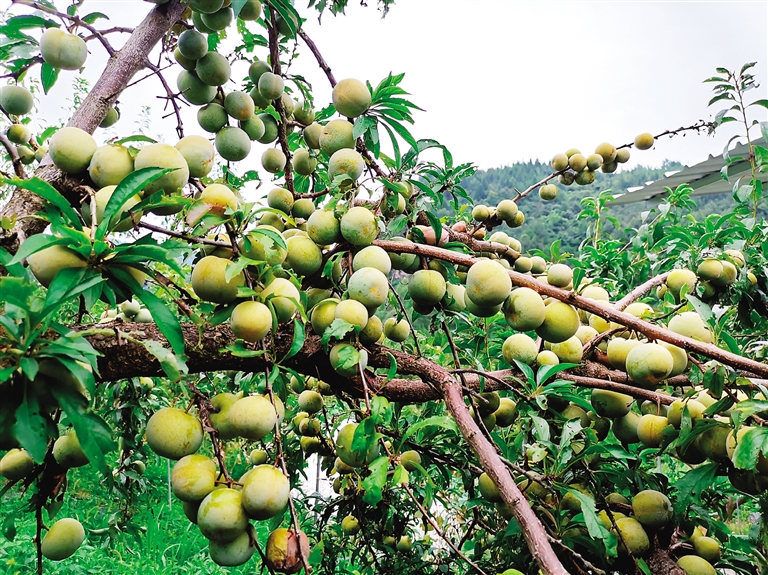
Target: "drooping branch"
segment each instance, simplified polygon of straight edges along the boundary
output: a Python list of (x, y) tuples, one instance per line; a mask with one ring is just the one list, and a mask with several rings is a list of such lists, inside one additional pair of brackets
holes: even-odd
[(6, 150), (8, 154), (17, 177), (22, 178), (27, 178), (26, 174), (16, 147), (7, 137), (4, 133), (0, 133), (0, 142)]
[[(531, 276), (509, 269), (508, 273), (514, 285), (531, 288), (538, 293), (554, 298), (611, 321), (618, 323), (643, 334), (648, 338), (667, 342), (692, 352), (704, 355), (739, 370), (751, 372), (762, 377), (768, 377), (768, 365), (726, 351), (716, 346), (688, 338), (591, 299), (582, 297), (573, 292), (546, 284)], [(390, 252), (399, 253), (412, 253), (423, 256), (438, 259), (459, 265), (470, 266), (477, 261), (475, 257), (428, 245), (377, 239), (374, 244)]]

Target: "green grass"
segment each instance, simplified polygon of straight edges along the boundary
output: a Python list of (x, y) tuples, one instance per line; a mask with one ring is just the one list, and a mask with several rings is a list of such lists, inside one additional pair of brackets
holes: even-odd
[[(186, 574), (235, 575), (259, 573), (262, 566), (258, 553), (242, 567), (224, 568), (215, 564), (208, 555), (208, 542), (184, 515), (180, 501), (174, 498), (172, 506), (168, 507), (167, 468), (164, 458), (152, 458), (144, 476), (146, 490), (134, 496), (128, 510), (132, 517), (123, 523), (125, 508), (118, 496), (113, 496), (89, 466), (68, 472), (70, 483), (64, 504), (51, 521), (45, 511), (42, 516), (48, 526), (60, 518), (74, 517), (81, 521), (86, 530), (86, 540), (73, 557), (56, 563), (44, 558), (45, 572), (60, 575), (115, 575), (119, 574), (174, 575)], [(9, 575), (24, 575), (35, 572), (36, 561), (34, 513), (26, 510), (16, 512), (28, 498), (19, 494), (17, 490), (12, 490), (2, 500), (1, 523), (9, 513), (17, 513), (16, 525), (17, 533), (13, 541), (9, 541), (0, 535), (0, 572)], [(268, 522), (255, 522), (258, 540), (263, 549), (269, 531)], [(92, 533), (110, 526), (108, 533)]]

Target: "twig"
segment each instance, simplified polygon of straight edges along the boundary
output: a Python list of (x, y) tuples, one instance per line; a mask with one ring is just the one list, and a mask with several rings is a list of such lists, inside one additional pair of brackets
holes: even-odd
[(326, 62), (320, 53), (316, 45), (302, 29), (299, 29), (298, 34), (307, 45), (317, 61), (318, 64), (325, 74), (332, 87), (335, 87), (336, 83), (337, 83), (329, 65)]
[(471, 560), (451, 541), (443, 530), (439, 526), (427, 509), (418, 500), (408, 485), (402, 485), (402, 487), (412, 500), (424, 517), (438, 534), (454, 551), (461, 558), (478, 572), (482, 575), (487, 575), (485, 571), (481, 569), (478, 565)]
[(164, 228), (156, 225), (142, 221), (137, 224), (138, 227), (187, 241), (192, 243), (196, 243), (226, 248), (232, 248), (232, 244), (216, 240), (212, 240), (207, 238), (192, 236)]
[(388, 277), (388, 281), (390, 292), (394, 295), (405, 318), (409, 326), (411, 333), (413, 337), (417, 355), (419, 357), (422, 355), (418, 341), (417, 333), (401, 299), (395, 288), (391, 282)]
[(621, 311), (655, 287), (664, 283), (669, 275), (670, 272), (667, 272), (657, 275), (638, 286), (631, 291), (623, 298), (614, 304), (614, 308)]
[[(287, 116), (284, 104), (282, 98), (278, 97), (272, 103), (280, 118), (278, 125), (278, 140), (286, 160), (284, 171), (285, 186), (292, 194), (296, 193), (294, 184), (291, 160), (291, 153), (287, 138), (286, 126)], [(269, 14), (267, 21), (270, 55), (273, 73), (281, 77), (281, 67), (278, 34), (275, 23), (275, 15), (272, 7), (265, 7)]]
[(145, 66), (151, 70), (158, 78), (163, 86), (167, 94), (166, 101), (166, 107), (163, 109), (167, 108), (168, 101), (172, 105), (174, 113), (177, 119), (177, 124), (176, 128), (177, 134), (180, 139), (184, 137), (183, 122), (181, 116), (181, 111), (177, 101), (179, 94), (173, 92), (161, 72), (161, 68), (150, 62), (148, 58), (145, 61)]

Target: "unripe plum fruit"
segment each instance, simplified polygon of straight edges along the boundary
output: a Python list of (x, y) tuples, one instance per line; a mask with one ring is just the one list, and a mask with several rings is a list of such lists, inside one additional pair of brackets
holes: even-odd
[(221, 86), (229, 80), (231, 75), (231, 68), (229, 63), (225, 57), (217, 52), (210, 51), (196, 62), (195, 72), (200, 81), (207, 85), (212, 87)]
[(9, 85), (0, 87), (0, 108), (8, 114), (13, 115), (20, 116), (28, 114), (34, 106), (34, 101), (31, 92), (22, 86)]
[(23, 449), (15, 448), (8, 451), (0, 460), (0, 476), (4, 477), (10, 481), (17, 481), (29, 475), (34, 467), (34, 461), (27, 451)]
[(561, 363), (580, 363), (582, 359), (582, 341), (575, 335), (563, 342), (553, 343), (550, 350), (557, 355)]
[(608, 342), (607, 349), (607, 356), (609, 362), (615, 369), (626, 370), (626, 359), (629, 352), (634, 348), (642, 344), (641, 341), (633, 339), (613, 338)]
[(199, 78), (194, 70), (185, 70), (181, 71), (177, 77), (177, 87), (182, 96), (191, 104), (196, 105), (202, 105), (207, 104), (213, 101), (217, 93), (216, 86), (208, 85)]
[(379, 451), (377, 443), (366, 452), (352, 451), (352, 443), (358, 423), (348, 423), (339, 430), (335, 443), (338, 458), (347, 465), (356, 468), (366, 465), (378, 457)]
[(231, 541), (219, 542), (211, 540), (209, 546), (209, 553), (212, 560), (217, 564), (223, 566), (237, 566), (242, 565), (249, 561), (255, 552), (256, 548), (252, 541), (256, 540), (255, 534), (250, 524), (241, 534)]
[(591, 404), (597, 414), (603, 417), (616, 418), (621, 417), (630, 412), (631, 406), (634, 400), (631, 396), (608, 390), (597, 389), (593, 389), (591, 395)]
[(208, 51), (208, 42), (206, 37), (198, 31), (192, 29), (188, 29), (181, 33), (178, 39), (177, 45), (180, 52), (185, 58), (196, 61), (206, 55)]
[(332, 101), (337, 111), (343, 116), (354, 118), (362, 114), (368, 109), (371, 104), (371, 95), (366, 85), (359, 80), (350, 78), (339, 81), (334, 87), (332, 93)]
[(134, 159), (134, 166), (136, 170), (149, 167), (166, 168), (172, 168), (175, 170), (146, 185), (142, 193), (145, 197), (161, 190), (168, 194), (176, 193), (187, 183), (190, 173), (186, 160), (180, 151), (174, 147), (166, 144), (158, 143), (142, 147)]
[(216, 151), (226, 160), (231, 161), (240, 161), (246, 158), (251, 150), (251, 140), (246, 132), (240, 128), (232, 126), (222, 128), (216, 135), (215, 142)]
[(245, 278), (242, 271), (237, 273), (231, 280), (227, 281), (225, 276), (227, 268), (232, 264), (230, 260), (211, 255), (203, 258), (195, 265), (191, 277), (191, 281), (194, 292), (200, 299), (214, 303), (230, 303), (236, 299), (238, 287), (245, 285)]
[(357, 534), (360, 530), (360, 526), (359, 521), (356, 517), (352, 515), (348, 515), (342, 519), (341, 524), (341, 529), (344, 534), (349, 536)]
[(409, 337), (410, 333), (410, 326), (405, 318), (398, 321), (395, 317), (391, 317), (384, 321), (383, 329), (385, 337), (397, 343), (401, 343)]
[(353, 135), (353, 124), (346, 120), (332, 120), (322, 128), (318, 141), (321, 150), (331, 156), (337, 151), (344, 148), (355, 148), (355, 139)]
[(691, 420), (701, 419), (706, 409), (705, 405), (695, 399), (676, 399), (669, 407), (667, 415), (668, 420), (675, 428), (679, 429), (682, 421), (683, 412), (686, 407), (688, 409)]
[(439, 272), (432, 270), (419, 270), (412, 275), (408, 284), (408, 291), (411, 298), (415, 303), (422, 305), (437, 305), (446, 293), (446, 283), (444, 278)]
[(670, 352), (659, 344), (651, 343), (643, 343), (630, 350), (626, 357), (626, 370), (631, 379), (640, 386), (647, 388), (652, 388), (668, 377), (674, 366), (674, 361)]
[(258, 395), (252, 395), (240, 399), (233, 404), (229, 412), (230, 420), (234, 428), (241, 437), (253, 440), (260, 440), (272, 432), (277, 421), (277, 413), (274, 406), (268, 398)]
[(128, 175), (134, 170), (134, 161), (128, 149), (120, 145), (105, 145), (96, 149), (90, 161), (88, 169), (89, 174), (94, 183), (100, 188), (108, 186), (116, 186)]
[(51, 138), (49, 142), (49, 154), (54, 164), (64, 172), (72, 174), (81, 172), (87, 169), (97, 148), (94, 138), (86, 132), (76, 127), (65, 127), (58, 130)]
[(312, 239), (306, 236), (295, 235), (289, 238), (286, 243), (287, 249), (286, 265), (300, 276), (309, 276), (320, 270), (322, 266), (322, 251)]
[(160, 409), (151, 416), (147, 424), (146, 433), (146, 439), (149, 446), (154, 452), (161, 456), (176, 460), (196, 452), (202, 444), (203, 434), (201, 423), (196, 417), (180, 409), (167, 407)]
[(52, 27), (45, 30), (40, 40), (40, 49), (43, 60), (53, 68), (68, 70), (77, 70), (83, 66), (87, 58), (88, 53), (85, 41), (77, 35), (70, 34), (58, 28)]
[(472, 265), (467, 272), (466, 287), (466, 295), (475, 304), (482, 307), (491, 307), (499, 305), (510, 295), (512, 285), (510, 277), (506, 270), (496, 260), (479, 260)]
[(274, 174), (284, 170), (287, 160), (285, 154), (279, 148), (269, 148), (263, 152), (261, 159), (262, 167), (267, 171)]
[(573, 277), (573, 270), (565, 264), (553, 264), (549, 269), (547, 275), (547, 280), (549, 284), (555, 286), (555, 287), (566, 288), (572, 283)]
[(556, 300), (545, 307), (545, 317), (543, 323), (534, 331), (543, 339), (551, 343), (559, 343), (568, 339), (576, 333), (580, 324), (578, 314), (574, 308), (568, 304)]
[(366, 165), (364, 159), (356, 150), (347, 148), (342, 148), (331, 155), (328, 166), (328, 177), (331, 182), (338, 176), (344, 174), (348, 176), (352, 181), (356, 181), (364, 172)]
[(81, 523), (75, 519), (71, 518), (65, 518), (56, 521), (46, 533), (41, 544), (41, 549), (43, 556), (52, 561), (59, 561), (67, 558), (74, 554), (84, 541), (85, 537), (85, 532)]
[(371, 244), (378, 234), (378, 226), (375, 216), (372, 211), (362, 206), (356, 206), (349, 209), (342, 217), (340, 223), (340, 230), (342, 237), (354, 246), (366, 246)]
[(650, 414), (644, 414), (640, 419), (637, 425), (637, 437), (645, 446), (654, 448), (660, 446), (664, 439), (663, 431), (669, 424), (667, 418), (663, 416)]
[(204, 14), (211, 14), (216, 12), (224, 6), (224, 0), (189, 0), (188, 3), (192, 10)]
[(353, 271), (356, 272), (363, 268), (369, 267), (374, 268), (386, 275), (391, 271), (392, 264), (387, 252), (378, 246), (367, 246), (356, 253), (353, 259), (352, 266)]
[(553, 170), (557, 172), (567, 169), (569, 167), (568, 156), (565, 154), (559, 153), (554, 155), (550, 163)]
[(31, 271), (38, 281), (45, 287), (49, 287), (56, 276), (62, 269), (87, 267), (87, 262), (80, 257), (77, 253), (66, 247), (59, 245), (53, 245), (30, 255), (27, 259)]
[(696, 555), (686, 555), (678, 558), (677, 565), (688, 575), (717, 575), (717, 572), (713, 566), (705, 559)]
[(514, 290), (509, 294), (503, 305), (503, 311), (508, 325), (517, 331), (523, 332), (532, 330), (538, 328), (544, 321), (546, 314), (546, 306), (538, 293), (529, 288), (522, 287)]
[(324, 129), (322, 125), (318, 123), (310, 123), (302, 132), (304, 139), (308, 147), (312, 149), (320, 149), (320, 137)]
[(217, 473), (215, 461), (203, 455), (191, 454), (181, 458), (173, 467), (171, 475), (171, 485), (174, 495), (182, 501), (192, 502), (201, 501), (214, 490)]
[(336, 305), (333, 316), (337, 319), (341, 319), (353, 325), (358, 327), (362, 330), (368, 322), (369, 314), (365, 305), (353, 299), (348, 299), (340, 302)]
[(299, 148), (293, 155), (292, 162), (292, 166), (295, 172), (299, 174), (299, 175), (308, 176), (315, 172), (317, 165), (317, 159), (311, 155), (309, 151), (303, 148)]
[(569, 167), (574, 171), (578, 173), (584, 170), (587, 166), (587, 160), (585, 156), (579, 153), (569, 156)]
[(296, 121), (306, 126), (310, 125), (314, 122), (315, 116), (315, 112), (310, 103), (306, 101), (301, 101), (296, 103), (293, 113)]
[(612, 162), (615, 160), (617, 152), (616, 147), (609, 143), (605, 142), (598, 145), (595, 150), (595, 153), (601, 155), (603, 158), (604, 162)]
[(338, 241), (341, 237), (341, 230), (339, 221), (331, 210), (320, 209), (313, 212), (307, 220), (307, 232), (310, 238), (319, 245), (329, 245)]
[(650, 541), (641, 523), (635, 519), (630, 517), (625, 517), (616, 520), (616, 526), (621, 536), (619, 539), (619, 550), (625, 553), (629, 552), (636, 557), (640, 557), (647, 553), (650, 548)]
[(539, 189), (539, 196), (542, 200), (547, 201), (551, 201), (557, 198), (558, 192), (558, 188), (553, 184), (546, 184)]
[[(197, 119), (200, 126), (206, 131), (210, 133), (215, 133), (222, 129), (227, 124), (228, 116), (223, 106), (215, 103), (209, 103), (199, 108), (197, 115)], [(263, 135), (263, 123), (262, 128), (260, 135)], [(247, 131), (250, 137), (250, 132)], [(257, 139), (255, 137), (251, 139)], [(241, 123), (241, 128), (243, 127)]]
[(260, 302), (250, 301), (246, 301), (237, 305), (234, 309), (230, 318), (233, 334), (237, 337), (249, 342), (256, 342), (260, 341), (265, 337), (272, 327), (272, 315), (268, 307)]
[(617, 150), (615, 161), (617, 163), (625, 163), (629, 160), (630, 156), (630, 152), (628, 148), (622, 148)]
[(226, 542), (232, 541), (242, 534), (248, 525), (248, 518), (242, 505), (242, 492), (229, 488), (216, 488), (202, 500), (198, 510), (197, 524), (202, 534), (211, 541)]
[(370, 267), (363, 267), (352, 274), (348, 280), (348, 293), (350, 298), (358, 301), (363, 304), (366, 308), (374, 308), (382, 305), (387, 302), (389, 291), (388, 281), (386, 275), (376, 268)]
[(335, 318), (335, 309), (339, 302), (339, 300), (332, 298), (328, 298), (315, 305), (311, 314), (311, 322), (313, 330), (315, 333), (321, 336), (332, 322)]
[(273, 296), (270, 300), (274, 308), (279, 323), (284, 323), (290, 320), (296, 312), (296, 303), (301, 301), (299, 292), (295, 285), (286, 279), (278, 277), (272, 280), (263, 290), (261, 296), (266, 300), (269, 296)]
[(186, 161), (189, 171), (190, 178), (201, 178), (207, 176), (212, 170), (215, 157), (215, 150), (213, 144), (206, 138), (196, 135), (183, 137), (174, 147), (179, 151)]
[(655, 530), (664, 526), (672, 520), (673, 512), (671, 503), (667, 496), (660, 492), (653, 490), (645, 490), (636, 494), (632, 501), (632, 507), (634, 518), (644, 526)]
[(669, 322), (668, 327), (669, 330), (678, 334), (707, 343), (712, 343), (713, 339), (712, 334), (707, 326), (698, 314), (694, 310), (689, 312), (683, 312), (672, 317)]
[(294, 203), (294, 198), (292, 193), (285, 188), (278, 187), (270, 190), (267, 196), (267, 203), (270, 208), (279, 210), (287, 214), (291, 213)]
[(284, 82), (282, 77), (269, 71), (261, 75), (258, 81), (258, 89), (263, 98), (270, 101), (280, 98), (284, 91)]
[(503, 397), (499, 400), (499, 407), (494, 413), (496, 420), (496, 425), (499, 427), (510, 427), (517, 417), (518, 412), (516, 404), (512, 399)]
[(251, 519), (262, 520), (276, 516), (283, 511), (288, 504), (290, 492), (290, 483), (288, 478), (278, 469), (267, 463), (253, 468), (243, 482), (242, 493), (242, 505), (246, 513)]
[(82, 448), (74, 430), (71, 430), (64, 435), (60, 437), (54, 442), (53, 451), (53, 455), (58, 464), (66, 469), (83, 466), (88, 464), (89, 460)]
[(647, 132), (639, 134), (635, 139), (634, 142), (635, 147), (639, 150), (646, 150), (651, 148), (654, 144), (655, 140), (652, 134)]
[[(22, 124), (13, 124), (7, 129), (6, 134), (7, 138), (13, 143), (18, 144), (24, 144), (28, 143), (32, 136), (31, 130), (26, 126)], [(33, 156), (34, 158), (34, 151)]]
[(535, 363), (538, 352), (538, 348), (535, 341), (531, 337), (524, 333), (517, 333), (508, 337), (504, 342), (502, 346), (502, 354), (505, 361), (514, 367), (514, 359), (529, 365)]

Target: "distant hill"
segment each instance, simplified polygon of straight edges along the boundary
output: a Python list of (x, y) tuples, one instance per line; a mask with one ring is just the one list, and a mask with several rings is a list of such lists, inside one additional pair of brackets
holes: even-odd
[[(586, 236), (588, 222), (576, 219), (581, 210), (580, 201), (586, 197), (594, 197), (604, 190), (625, 192), (628, 187), (643, 186), (646, 182), (661, 179), (665, 172), (682, 168), (681, 163), (665, 161), (661, 168), (650, 168), (642, 166), (612, 174), (599, 173), (595, 182), (587, 186), (572, 185), (567, 187), (557, 183), (560, 193), (554, 201), (546, 202), (541, 200), (536, 192), (519, 201), (519, 206), (526, 216), (525, 225), (512, 231), (504, 225), (501, 229), (521, 240), (524, 251), (539, 249), (548, 252), (553, 241), (561, 239), (561, 252), (577, 253), (580, 244)], [(500, 168), (481, 171), (463, 181), (462, 185), (475, 202), (495, 206), (500, 200), (515, 198), (515, 188), (522, 191), (551, 173), (550, 165), (533, 160)], [(610, 215), (618, 219), (621, 225), (618, 230), (610, 226), (608, 232), (619, 236), (626, 227), (637, 227), (640, 223), (640, 213), (651, 207), (643, 203), (622, 206), (615, 206), (610, 209)], [(728, 193), (696, 198), (697, 208), (693, 215), (697, 217), (726, 211), (732, 208), (733, 201)]]

